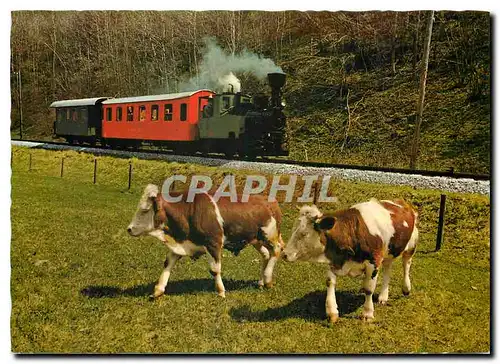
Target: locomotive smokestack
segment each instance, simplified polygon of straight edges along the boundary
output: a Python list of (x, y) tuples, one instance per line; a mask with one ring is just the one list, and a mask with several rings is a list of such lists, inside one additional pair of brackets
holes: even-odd
[(271, 103), (273, 108), (282, 108), (281, 95), (282, 97), (281, 88), (286, 84), (286, 74), (284, 73), (274, 72), (276, 73), (268, 73), (268, 81), (270, 86), (272, 90), (271, 97)]

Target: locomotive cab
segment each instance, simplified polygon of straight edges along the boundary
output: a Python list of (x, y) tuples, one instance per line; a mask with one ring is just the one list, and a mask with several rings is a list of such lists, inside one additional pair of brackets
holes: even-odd
[(202, 114), (200, 119), (216, 117), (220, 117), (227, 114), (244, 116), (248, 110), (252, 108), (252, 98), (248, 95), (243, 95), (240, 93), (233, 93), (225, 92), (225, 93), (211, 97), (203, 97), (209, 101), (203, 109)]
[(233, 155), (239, 151), (240, 139), (244, 131), (245, 116), (252, 105), (250, 96), (239, 93), (234, 93), (226, 92), (207, 99), (208, 103), (203, 109), (198, 125), (199, 129), (199, 137), (201, 141), (203, 151), (208, 152), (222, 152), (229, 156)]

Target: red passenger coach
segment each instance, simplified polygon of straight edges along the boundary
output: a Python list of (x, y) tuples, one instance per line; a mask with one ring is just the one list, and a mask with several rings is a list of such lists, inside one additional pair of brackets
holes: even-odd
[(102, 136), (105, 143), (109, 145), (131, 144), (138, 144), (144, 141), (153, 144), (179, 144), (175, 142), (192, 142), (198, 140), (198, 124), (203, 108), (208, 102), (208, 97), (212, 97), (216, 94), (209, 90), (198, 90), (198, 91), (169, 94), (109, 99), (103, 102)]

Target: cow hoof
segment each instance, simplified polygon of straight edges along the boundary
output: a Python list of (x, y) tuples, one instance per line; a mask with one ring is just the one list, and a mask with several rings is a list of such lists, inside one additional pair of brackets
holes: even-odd
[(403, 290), (402, 292), (404, 296), (409, 296), (410, 295), (410, 291), (407, 291)]
[(388, 300), (387, 298), (380, 298), (379, 296), (378, 303), (381, 305), (386, 305)]
[(339, 319), (339, 318), (338, 314), (332, 314), (328, 317), (328, 321), (332, 324), (336, 323)]
[(218, 295), (220, 297), (225, 298), (225, 291), (221, 291), (223, 292), (219, 292)]
[(265, 288), (270, 289), (274, 287), (274, 282), (267, 282), (269, 283), (265, 283), (264, 286)]
[(153, 300), (158, 298), (164, 295), (164, 290), (156, 289), (156, 287), (153, 294), (149, 296), (151, 300), (152, 298)]
[(258, 287), (259, 289), (263, 289), (264, 287), (264, 282), (261, 280), (259, 280), (258, 283)]
[(369, 323), (373, 321), (374, 320), (374, 316), (372, 314), (364, 313), (363, 313), (361, 317), (361, 319), (365, 322)]

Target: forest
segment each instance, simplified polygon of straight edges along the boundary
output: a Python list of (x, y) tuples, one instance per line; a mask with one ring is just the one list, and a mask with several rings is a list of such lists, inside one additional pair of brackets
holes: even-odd
[[(189, 80), (202, 78), (208, 53), (215, 49), (226, 59), (246, 57), (273, 65), (287, 74), (284, 98), (291, 159), (405, 168), (409, 166), (410, 148), (415, 128), (420, 73), (427, 15), (426, 11), (399, 12), (199, 11), (13, 11), (11, 28), (11, 136), (19, 137), (21, 109), (25, 139), (51, 139), (54, 115), (48, 105), (57, 100), (102, 96), (117, 97), (179, 92)], [(421, 169), (443, 170), (452, 168), (457, 172), (490, 173), (491, 127), (490, 77), (491, 73), (491, 18), (488, 12), (435, 11), (417, 167)], [(231, 71), (240, 79), (242, 92), (250, 94), (270, 92), (265, 80), (253, 70), (239, 67)]]

